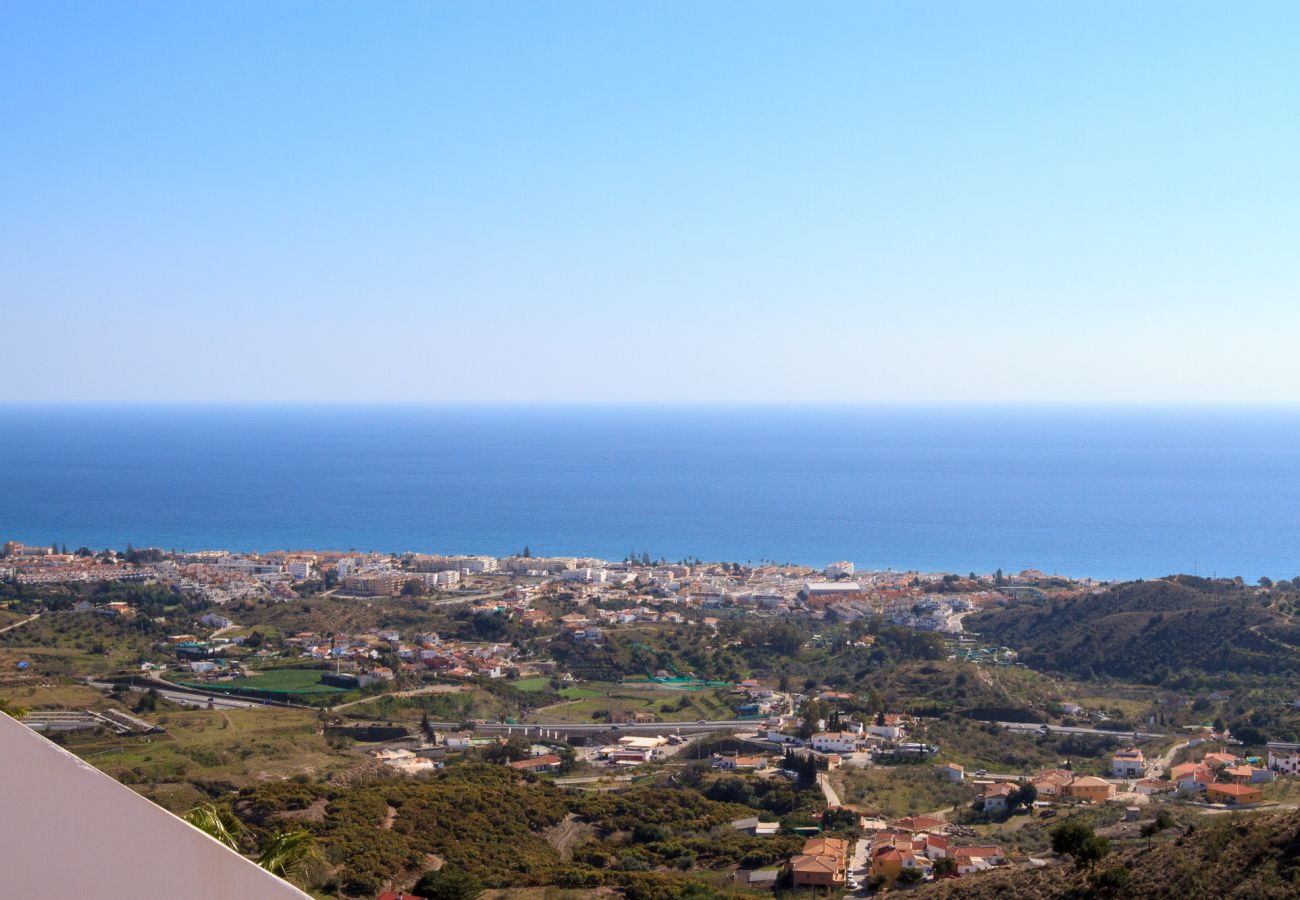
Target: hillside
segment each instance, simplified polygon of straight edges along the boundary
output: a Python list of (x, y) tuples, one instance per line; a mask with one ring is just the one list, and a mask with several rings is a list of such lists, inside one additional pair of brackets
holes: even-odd
[(880, 693), (886, 707), (902, 709), (917, 715), (938, 716), (954, 713), (971, 718), (1039, 722), (1047, 720), (1043, 710), (1050, 701), (1063, 699), (1059, 689), (1051, 679), (1036, 672), (1018, 668), (1000, 668), (950, 660), (905, 662), (867, 672), (860, 680), (852, 683), (853, 688), (860, 691), (871, 690)]
[(1297, 597), (1291, 591), (1256, 589), (1232, 581), (1173, 576), (1163, 580), (1125, 583), (1082, 598), (1022, 602), (969, 617), (965, 625), (983, 641), (1016, 649), (1030, 667), (1085, 677), (1109, 677), (1162, 685), (1184, 675), (1300, 675), (1300, 628), (1293, 619)]
[(640, 786), (621, 792), (570, 793), (502, 766), (468, 764), (451, 766), (425, 779), (372, 778), (348, 785), (294, 781), (266, 782), (242, 790), (232, 809), (249, 826), (273, 830), (287, 822), (309, 829), (320, 841), (331, 865), (329, 880), (318, 886), (322, 895), (366, 898), (391, 887), (409, 887), (422, 874), (443, 864), (451, 871), (468, 873), (486, 887), (618, 888), (628, 897), (730, 896), (730, 891), (699, 892), (735, 868), (775, 865), (797, 850), (802, 841), (791, 836), (755, 837), (728, 828), (730, 821), (759, 813), (776, 814), (756, 796), (754, 806), (711, 800), (696, 790)]
[(1068, 864), (1038, 869), (1023, 868), (974, 876), (925, 886), (916, 891), (916, 896), (925, 900), (979, 900), (1010, 897), (1044, 900), (1049, 898), (1134, 897), (1188, 900), (1278, 898), (1300, 896), (1300, 811), (1275, 816), (1251, 815), (1208, 817), (1193, 834), (1166, 839), (1148, 850), (1144, 847), (1120, 850), (1102, 860), (1091, 874)]

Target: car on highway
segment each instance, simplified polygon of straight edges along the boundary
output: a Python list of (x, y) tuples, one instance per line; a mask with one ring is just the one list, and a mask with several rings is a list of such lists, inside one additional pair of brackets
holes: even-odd
[(978, 769), (975, 773), (976, 776), (986, 776), (989, 772), (985, 769)]
[(699, 720), (698, 719), (696, 724), (702, 725), (704, 725), (708, 724), (707, 720), (703, 719)]

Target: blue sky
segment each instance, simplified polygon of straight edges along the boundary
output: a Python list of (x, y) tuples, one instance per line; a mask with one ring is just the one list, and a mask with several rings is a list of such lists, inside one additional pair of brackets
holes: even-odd
[(1296, 62), (1297, 4), (1181, 2), (999, 3), (27, 3), (0, 9), (0, 323), (0, 401), (808, 402), (849, 403), (1300, 402), (1300, 115), (1300, 66)]

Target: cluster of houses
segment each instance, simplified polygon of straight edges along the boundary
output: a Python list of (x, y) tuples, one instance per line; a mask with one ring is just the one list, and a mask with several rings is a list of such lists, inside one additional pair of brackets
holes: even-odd
[(774, 613), (802, 611), (818, 617), (831, 610), (849, 619), (884, 613), (890, 620), (923, 628), (959, 630), (955, 622), (961, 613), (1009, 596), (988, 577), (964, 583), (962, 594), (936, 593), (932, 587), (950, 576), (928, 573), (877, 572), (859, 574), (853, 582), (854, 565), (846, 561), (832, 563), (820, 572), (807, 567), (767, 565), (745, 568), (724, 563), (685, 565), (637, 561), (611, 562), (594, 558), (511, 556), (351, 553), (332, 551), (277, 551), (260, 554), (237, 554), (221, 550), (174, 552), (153, 548), (137, 552), (130, 562), (114, 551), (68, 553), (56, 547), (32, 547), (12, 540), (0, 547), (1, 575), (27, 582), (155, 579), (180, 586), (218, 603), (258, 596), (290, 599), (293, 587), (325, 571), (334, 574), (344, 592), (362, 595), (397, 595), (413, 580), (426, 590), (452, 591), (461, 588), (466, 576), (498, 576), (546, 580), (576, 593), (619, 589), (651, 592), (661, 602), (711, 608), (729, 606)]
[[(1258, 804), (1263, 798), (1261, 785), (1271, 782), (1279, 772), (1300, 771), (1300, 756), (1270, 752), (1267, 766), (1258, 765), (1259, 759), (1244, 759), (1225, 751), (1206, 752), (1200, 760), (1174, 765), (1161, 778), (1139, 748), (1129, 747), (1115, 752), (1111, 758), (1109, 779), (1075, 773), (1066, 769), (1048, 769), (1028, 779), (1040, 801), (1102, 803), (1118, 799), (1123, 792), (1150, 796), (1172, 794), (1205, 798), (1206, 802), (1234, 806)], [(1007, 810), (1020, 785), (1003, 781), (975, 780), (979, 793), (976, 803), (986, 812), (999, 813)], [(939, 768), (940, 774), (958, 782), (965, 777), (961, 766), (948, 764)]]
[(868, 837), (869, 873), (893, 885), (907, 870), (915, 870), (919, 879), (934, 878), (936, 860), (945, 858), (953, 860), (952, 874), (957, 876), (968, 875), (1006, 864), (1006, 854), (999, 845), (959, 845), (950, 832), (952, 827), (944, 820), (931, 816), (915, 816), (897, 820), (885, 829), (877, 830)]
[(843, 763), (863, 765), (882, 757), (922, 759), (934, 755), (939, 750), (935, 745), (907, 741), (909, 719), (901, 714), (883, 713), (867, 721), (846, 718), (840, 720), (836, 730), (824, 730), (827, 724), (823, 719), (811, 724), (818, 729), (805, 739), (799, 736), (800, 717), (790, 715), (772, 715), (757, 724), (755, 738), (771, 743), (812, 753), (825, 760), (831, 769)]
[(430, 671), (450, 678), (467, 678), (474, 677), (503, 678), (513, 673), (520, 677), (551, 674), (557, 669), (553, 662), (545, 661), (527, 662), (519, 659), (517, 650), (509, 644), (444, 641), (435, 633), (418, 634), (406, 640), (394, 629), (375, 629), (359, 635), (336, 635), (328, 639), (314, 633), (302, 633), (286, 639), (286, 643), (298, 645), (302, 656), (320, 660), (346, 662), (365, 668), (373, 668), (373, 662), (381, 657), (381, 651), (391, 651), (397, 655), (401, 669), (409, 672)]
[[(1007, 864), (1006, 852), (999, 846), (986, 844), (963, 844), (953, 833), (956, 829), (943, 819), (932, 816), (911, 816), (888, 823), (866, 818), (860, 820), (862, 835), (856, 848), (848, 840), (817, 835), (806, 841), (800, 853), (793, 856), (788, 863), (793, 885), (799, 887), (834, 889), (859, 887), (859, 876), (871, 876), (881, 884), (892, 885), (901, 880), (927, 880), (935, 877), (937, 859), (948, 859), (953, 862), (947, 869), (953, 877), (971, 874)], [(747, 820), (740, 820), (733, 828), (748, 824)]]

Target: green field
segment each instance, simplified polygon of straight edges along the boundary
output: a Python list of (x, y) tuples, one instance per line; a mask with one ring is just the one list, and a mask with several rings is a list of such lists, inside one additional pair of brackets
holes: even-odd
[(667, 691), (649, 687), (593, 682), (581, 687), (569, 686), (559, 692), (566, 701), (529, 712), (528, 719), (571, 722), (586, 722), (610, 719), (619, 723), (636, 712), (652, 712), (663, 722), (685, 722), (700, 719), (730, 718), (733, 714), (727, 693), (711, 690), (692, 692)]
[(249, 677), (228, 682), (216, 683), (180, 682), (185, 685), (209, 691), (232, 692), (251, 690), (300, 695), (344, 693), (346, 689), (321, 683), (320, 679), (324, 671), (318, 669), (286, 668), (282, 669), (265, 670)]
[(604, 696), (609, 692), (570, 686), (560, 690), (559, 693), (564, 698), (573, 700), (586, 699)]
[(267, 707), (227, 710), (180, 709), (168, 705), (145, 717), (167, 728), (166, 733), (142, 737), (123, 737), (98, 731), (69, 733), (64, 745), (102, 770), (173, 811), (183, 811), (208, 798), (193, 782), (214, 782), (238, 787), (264, 780), (280, 781), (296, 776), (323, 777), (328, 773), (339, 774), (364, 763), (357, 756), (337, 748), (318, 731), (319, 723), (313, 711)]
[(523, 679), (513, 682), (513, 685), (519, 690), (527, 692), (537, 692), (545, 689), (550, 682), (550, 678), (545, 676), (534, 677)]

